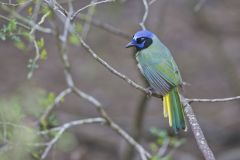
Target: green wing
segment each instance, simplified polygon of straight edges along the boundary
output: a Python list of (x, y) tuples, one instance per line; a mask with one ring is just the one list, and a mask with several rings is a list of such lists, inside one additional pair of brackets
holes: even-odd
[(170, 58), (160, 58), (159, 57), (158, 62), (150, 63), (149, 66), (152, 70), (153, 72), (157, 72), (159, 74), (169, 83), (173, 86), (176, 86), (180, 84), (182, 80), (180, 74), (179, 70), (177, 66), (172, 57), (168, 57)]
[(149, 52), (149, 49), (147, 52), (143, 52), (140, 54), (138, 54), (138, 58), (137, 56), (138, 61), (142, 68), (143, 72), (144, 75), (152, 87), (157, 90), (164, 94), (169, 91), (171, 87), (177, 86), (182, 83), (181, 75), (177, 66), (173, 59), (173, 58), (168, 50), (164, 50), (165, 52), (166, 53), (154, 52)]

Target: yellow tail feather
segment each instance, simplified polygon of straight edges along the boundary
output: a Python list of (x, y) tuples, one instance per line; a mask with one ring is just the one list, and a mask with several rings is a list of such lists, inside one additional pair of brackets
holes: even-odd
[(167, 118), (168, 116), (168, 110), (166, 100), (167, 102), (166, 97), (165, 95), (163, 98), (163, 109), (164, 117)]
[(167, 108), (166, 106), (168, 112), (169, 122), (170, 127), (172, 127), (172, 116), (170, 102), (170, 94), (169, 93), (165, 95), (166, 97), (166, 104)]

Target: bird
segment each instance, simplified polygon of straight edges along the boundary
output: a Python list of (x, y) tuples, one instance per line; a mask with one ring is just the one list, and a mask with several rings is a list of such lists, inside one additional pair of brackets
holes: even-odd
[(135, 54), (138, 68), (142, 74), (146, 79), (150, 86), (150, 90), (160, 94), (162, 96), (163, 104), (163, 114), (166, 119), (168, 116), (169, 126), (173, 129), (176, 134), (181, 130), (187, 130), (182, 104), (180, 100), (180, 88), (183, 82), (179, 69), (170, 51), (160, 40), (155, 34), (150, 31), (146, 30), (140, 30), (134, 34), (132, 39), (126, 46), (126, 48), (132, 47), (135, 48)]

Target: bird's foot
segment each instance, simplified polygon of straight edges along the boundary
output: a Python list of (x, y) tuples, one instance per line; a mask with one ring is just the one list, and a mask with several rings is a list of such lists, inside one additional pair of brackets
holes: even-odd
[(148, 91), (147, 96), (150, 97), (153, 95), (154, 91), (155, 90), (151, 87), (148, 87), (147, 89)]
[(150, 97), (154, 95), (155, 96), (162, 99), (163, 101), (163, 96), (161, 95), (157, 92), (151, 87), (148, 87), (147, 89), (148, 91), (147, 96)]

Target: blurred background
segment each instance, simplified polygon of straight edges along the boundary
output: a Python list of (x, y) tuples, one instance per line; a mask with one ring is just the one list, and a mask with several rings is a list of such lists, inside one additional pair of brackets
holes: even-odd
[[(189, 98), (220, 98), (240, 95), (240, 8), (240, 0), (158, 0), (149, 6), (149, 13), (146, 23), (147, 28), (157, 34), (161, 40), (171, 51), (179, 67), (184, 81), (190, 84), (184, 87), (183, 95)], [(143, 93), (130, 86), (124, 81), (113, 75), (97, 62), (79, 45), (69, 45), (69, 56), (72, 67), (73, 76), (77, 86), (87, 93), (95, 97), (104, 105), (111, 118), (131, 135), (135, 134), (134, 121), (140, 106), (146, 102), (144, 121), (141, 133), (140, 143), (150, 150), (154, 150), (155, 137), (150, 130), (154, 127), (161, 131), (166, 130), (171, 138), (172, 136), (185, 141), (171, 153), (171, 159), (184, 160), (198, 160), (203, 159), (190, 129), (175, 136), (169, 127), (167, 119), (163, 119), (161, 99), (150, 98), (145, 99)], [(34, 73), (32, 78), (28, 81), (27, 76), (29, 70), (27, 66), (29, 59), (34, 57), (34, 48), (24, 51), (19, 50), (10, 40), (0, 41), (1, 52), (0, 57), (0, 86), (1, 106), (7, 106), (8, 110), (15, 109), (5, 103), (12, 99), (19, 99), (26, 112), (38, 106), (34, 99), (38, 99), (43, 92), (51, 92), (57, 94), (67, 87), (64, 77), (63, 66), (57, 52), (56, 39), (50, 35), (37, 34), (37, 37), (45, 37), (45, 47), (48, 53), (47, 60), (39, 62), (39, 67)], [(96, 53), (119, 71), (138, 83), (147, 86), (137, 68), (133, 50), (125, 48), (132, 35), (140, 29), (139, 24), (144, 13), (143, 1), (137, 0), (124, 0), (98, 5), (94, 11), (93, 18), (98, 20), (102, 23), (109, 24), (128, 34), (129, 39), (111, 33), (101, 28), (91, 25), (86, 40)], [(221, 103), (192, 103), (193, 108), (210, 146), (218, 160), (240, 160), (240, 130), (239, 126), (240, 100)], [(54, 148), (48, 159), (68, 160), (110, 160), (131, 159), (128, 155), (129, 148), (126, 142), (109, 128), (98, 125), (85, 125), (70, 129), (68, 145), (59, 150)], [(70, 95), (65, 97), (63, 102), (53, 111), (59, 124), (83, 118), (97, 117), (98, 113), (92, 105), (74, 95)], [(92, 2), (87, 0), (73, 1), (75, 10)], [(31, 117), (27, 116), (24, 121), (29, 124)], [(7, 22), (1, 19), (0, 23), (2, 27)], [(87, 13), (88, 9), (82, 12)], [(84, 24), (82, 20), (79, 24)], [(65, 6), (65, 2), (61, 3)]]

